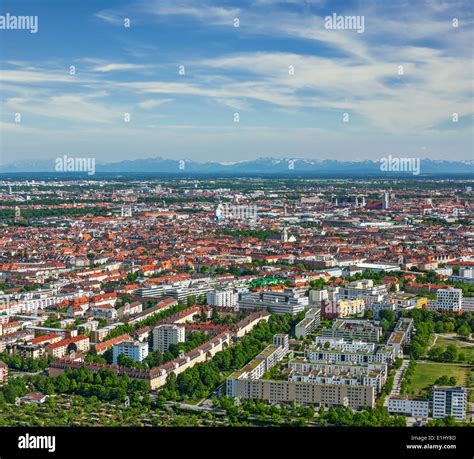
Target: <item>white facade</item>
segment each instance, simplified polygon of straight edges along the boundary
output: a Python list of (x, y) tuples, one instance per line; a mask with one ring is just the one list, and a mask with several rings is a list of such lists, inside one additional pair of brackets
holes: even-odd
[(148, 353), (148, 343), (144, 342), (134, 341), (125, 341), (120, 343), (113, 346), (113, 363), (117, 365), (118, 357), (121, 353), (133, 359), (134, 361), (139, 362), (143, 361), (147, 357)]
[(463, 421), (466, 415), (467, 399), (467, 391), (464, 387), (456, 386), (433, 386), (433, 418), (437, 418), (442, 419), (449, 415), (455, 416), (456, 420)]
[(437, 305), (436, 307), (438, 311), (449, 312), (459, 312), (462, 307), (462, 302), (463, 294), (461, 289), (456, 289), (441, 289), (437, 291)]
[(474, 312), (474, 297), (463, 297), (462, 302), (462, 311), (465, 312)]
[(185, 327), (174, 324), (166, 324), (155, 327), (153, 330), (153, 349), (154, 351), (158, 350), (163, 353), (169, 349), (170, 344), (175, 344), (185, 341)]
[(226, 290), (215, 290), (208, 292), (206, 298), (207, 304), (212, 306), (223, 307), (235, 307), (237, 303), (237, 294), (231, 289)]
[(474, 279), (474, 267), (461, 267), (460, 270), (460, 277), (468, 278), (470, 279)]
[(429, 400), (415, 399), (411, 399), (407, 397), (402, 397), (394, 396), (389, 398), (388, 410), (390, 413), (403, 414), (415, 417), (425, 417), (425, 418), (429, 416)]
[(310, 290), (309, 293), (309, 298), (311, 302), (318, 303), (322, 301), (322, 300), (326, 300), (329, 299), (328, 296), (328, 290), (324, 289), (322, 290)]
[(295, 326), (295, 335), (297, 338), (306, 339), (307, 335), (311, 333), (320, 323), (320, 308), (311, 308), (307, 310), (305, 314), (305, 318), (301, 321)]
[(303, 311), (308, 307), (309, 301), (308, 297), (304, 297), (304, 292), (297, 289), (286, 289), (282, 292), (265, 291), (253, 293), (251, 292), (239, 294), (238, 305), (238, 309), (247, 309), (268, 310), (275, 314), (288, 314), (286, 313), (296, 314)]

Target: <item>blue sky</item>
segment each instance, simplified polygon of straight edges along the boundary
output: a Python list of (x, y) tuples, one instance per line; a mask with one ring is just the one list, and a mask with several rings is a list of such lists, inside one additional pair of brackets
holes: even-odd
[[(165, 0), (129, 1), (119, 0), (0, 0), (0, 15), (38, 15), (38, 31), (0, 30), (1, 163), (24, 159), (49, 159), (60, 155), (96, 157), (99, 162), (159, 156), (169, 158), (234, 162), (263, 156), (351, 160), (376, 159), (390, 155), (440, 159), (473, 159), (473, 63), (472, 59), (473, 19), (472, 0), (366, 1), (293, 0), (213, 1)], [(363, 16), (364, 31), (325, 29), (326, 16)], [(343, 122), (344, 113), (349, 114), (349, 122)], [(453, 27), (453, 18), (458, 19), (458, 27)], [(75, 75), (70, 74), (70, 66), (75, 66)], [(452, 123), (453, 113), (460, 121)], [(123, 26), (128, 18), (131, 27)]]

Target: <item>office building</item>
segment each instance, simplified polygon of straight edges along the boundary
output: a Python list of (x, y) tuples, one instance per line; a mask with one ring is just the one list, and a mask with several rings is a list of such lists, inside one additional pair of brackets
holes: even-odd
[(437, 295), (436, 308), (438, 312), (449, 312), (447, 313), (460, 312), (462, 309), (462, 305), (463, 293), (461, 289), (449, 288), (447, 289), (441, 289), (437, 291)]
[(398, 396), (394, 395), (389, 397), (388, 404), (388, 410), (390, 413), (410, 416), (415, 417), (420, 417), (427, 418), (429, 415), (429, 400), (422, 399), (416, 398), (412, 398), (405, 396)]

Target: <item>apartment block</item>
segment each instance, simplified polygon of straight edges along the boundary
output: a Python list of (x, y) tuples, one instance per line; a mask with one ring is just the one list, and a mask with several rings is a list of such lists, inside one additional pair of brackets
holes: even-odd
[(275, 314), (296, 314), (302, 311), (308, 307), (309, 301), (308, 297), (305, 296), (305, 289), (285, 289), (281, 291), (246, 292), (240, 293), (239, 298), (237, 303), (239, 310), (251, 309), (262, 310), (267, 310)]
[(206, 298), (206, 303), (212, 306), (223, 307), (235, 307), (237, 303), (237, 293), (235, 293), (233, 289), (227, 289), (225, 290), (213, 290), (207, 293)]
[(158, 326), (153, 329), (153, 349), (154, 351), (158, 350), (162, 353), (166, 352), (171, 344), (176, 344), (185, 341), (185, 327), (180, 325), (172, 324), (164, 324)]
[(50, 344), (46, 347), (47, 353), (56, 358), (61, 358), (70, 353), (75, 352), (85, 352), (89, 351), (90, 346), (89, 337), (82, 335), (78, 335), (78, 336), (71, 338), (64, 339), (60, 341)]
[(295, 327), (295, 336), (300, 339), (306, 339), (308, 335), (316, 329), (320, 323), (320, 316), (321, 312), (320, 308), (311, 308), (306, 311), (304, 319), (298, 323)]
[(123, 354), (133, 359), (134, 361), (139, 362), (143, 361), (148, 355), (148, 343), (144, 342), (129, 340), (113, 345), (112, 351), (113, 357), (113, 363), (117, 364), (119, 355)]
[(310, 382), (284, 381), (239, 378), (233, 380), (231, 385), (227, 385), (228, 390), (227, 395), (233, 397), (239, 397), (247, 399), (261, 400), (265, 400), (271, 403), (290, 403), (294, 401), (298, 404), (310, 404), (327, 407), (340, 405), (344, 405), (354, 409), (361, 409), (364, 407), (374, 407), (375, 403), (375, 391), (374, 387), (361, 385), (356, 385), (314, 384)]
[(433, 418), (437, 418), (442, 419), (449, 415), (454, 416), (456, 420), (461, 421), (465, 419), (467, 406), (468, 394), (466, 388), (458, 386), (433, 386)]
[(367, 320), (347, 319), (336, 319), (329, 328), (323, 328), (320, 334), (324, 337), (331, 338), (341, 338), (350, 340), (355, 339), (371, 342), (378, 342), (382, 334), (382, 328), (373, 324)]

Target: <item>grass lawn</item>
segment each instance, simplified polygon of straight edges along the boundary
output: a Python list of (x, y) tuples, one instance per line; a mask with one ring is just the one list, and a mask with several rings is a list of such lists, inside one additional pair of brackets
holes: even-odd
[[(465, 386), (468, 386), (468, 374), (473, 371), (473, 366), (439, 363), (417, 363), (414, 374), (411, 378), (411, 382), (407, 389), (407, 393), (417, 395), (427, 386), (434, 383), (438, 378), (445, 375), (449, 377), (454, 376), (457, 380), (457, 384)], [(470, 390), (470, 398), (472, 399), (474, 387), (471, 383)]]
[(435, 348), (441, 347), (445, 350), (449, 344), (455, 344), (458, 349), (458, 351), (464, 353), (467, 361), (474, 360), (474, 346), (469, 346), (468, 343), (462, 341), (458, 339), (448, 339), (442, 336), (438, 336), (436, 341)]

